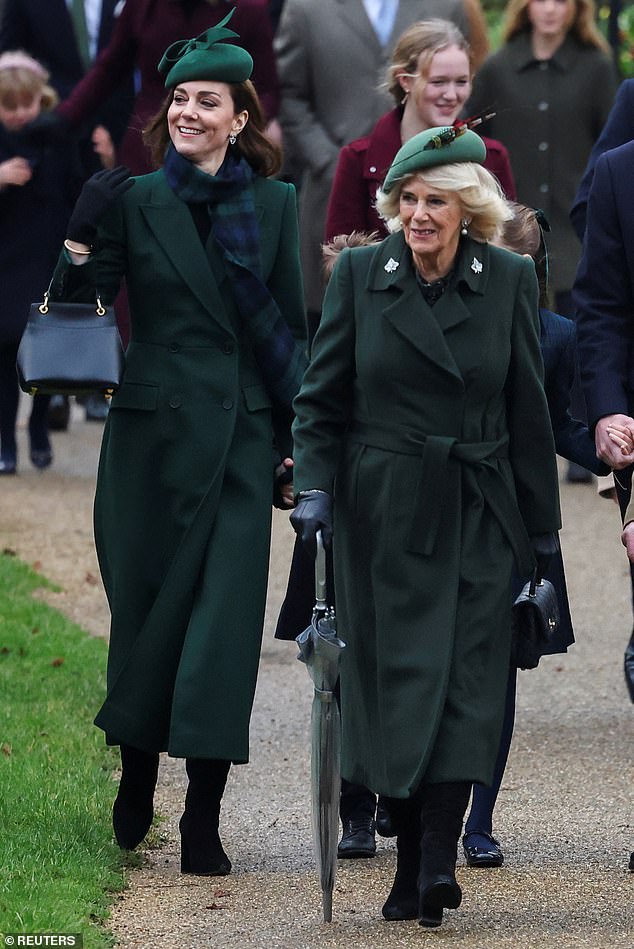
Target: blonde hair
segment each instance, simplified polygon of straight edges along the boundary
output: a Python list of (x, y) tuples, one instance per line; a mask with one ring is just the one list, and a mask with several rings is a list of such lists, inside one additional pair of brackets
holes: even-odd
[(451, 46), (456, 46), (465, 52), (469, 60), (470, 74), (473, 68), (473, 61), (470, 47), (460, 29), (450, 21), (438, 18), (433, 18), (415, 22), (400, 35), (393, 52), (390, 65), (387, 70), (385, 87), (399, 106), (402, 102), (405, 94), (399, 82), (399, 77), (419, 72), (423, 78), (427, 77), (434, 54)]
[(22, 50), (15, 50), (0, 54), (0, 100), (6, 108), (14, 108), (20, 100), (27, 99), (31, 100), (39, 96), (42, 110), (48, 111), (54, 108), (59, 100), (57, 93), (48, 83), (49, 73), (39, 62)]
[[(574, 17), (568, 32), (577, 38), (582, 45), (595, 47), (610, 54), (610, 46), (600, 32), (596, 24), (596, 8), (594, 0), (570, 0), (574, 5), (575, 10)], [(503, 33), (503, 38), (506, 42), (522, 32), (530, 32), (532, 28), (528, 12), (528, 7), (531, 0), (510, 0), (506, 9)]]
[(499, 183), (490, 172), (477, 163), (471, 162), (453, 163), (432, 167), (400, 179), (387, 194), (380, 189), (377, 193), (376, 208), (391, 233), (399, 230), (403, 227), (399, 212), (401, 191), (408, 182), (419, 180), (429, 187), (457, 194), (461, 207), (462, 216), (470, 218), (469, 233), (476, 240), (489, 241), (497, 237), (504, 222), (513, 216)]

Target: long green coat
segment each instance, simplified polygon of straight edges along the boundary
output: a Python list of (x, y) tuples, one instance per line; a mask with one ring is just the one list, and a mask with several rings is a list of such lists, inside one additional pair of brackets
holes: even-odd
[(406, 798), (424, 781), (473, 781), (490, 783), (498, 747), (509, 663), (512, 561), (514, 553), (523, 574), (533, 565), (527, 535), (556, 531), (560, 525), (555, 451), (542, 380), (535, 271), (531, 261), (473, 240), (464, 240), (453, 281), (432, 309), (424, 302), (402, 232), (373, 247), (342, 252), (326, 295), (324, 313), (302, 389), (295, 401), (295, 488), (334, 491), (335, 586), (340, 635), (347, 642), (341, 673), (344, 777), (386, 795)]
[[(96, 719), (111, 743), (126, 743), (151, 751), (167, 750), (173, 755), (248, 760), (248, 727), (256, 680), (267, 584), (273, 478), (273, 433), (271, 401), (243, 330), (222, 260), (208, 241), (206, 252), (187, 206), (174, 195), (161, 172), (141, 177), (117, 204), (99, 233), (98, 251), (87, 265), (74, 267), (62, 257), (54, 278), (54, 295), (93, 300), (95, 286), (105, 300), (113, 300), (122, 276), (126, 277), (131, 318), (131, 337), (122, 385), (113, 398), (104, 433), (95, 500), (95, 534), (100, 566), (112, 614), (107, 697)], [(302, 341), (305, 335), (294, 188), (281, 182), (256, 178), (252, 187), (260, 233), (262, 275), (295, 337)]]

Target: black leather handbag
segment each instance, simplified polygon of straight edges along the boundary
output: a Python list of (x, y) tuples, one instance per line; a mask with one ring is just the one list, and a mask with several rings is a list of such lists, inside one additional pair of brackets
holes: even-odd
[(20, 342), (17, 358), (18, 379), (22, 390), (33, 395), (40, 393), (82, 394), (96, 392), (111, 395), (119, 386), (123, 369), (123, 350), (112, 307), (104, 308), (97, 293), (95, 304), (49, 302), (50, 285), (41, 304), (31, 304), (27, 323)]
[(540, 658), (547, 650), (560, 624), (559, 607), (555, 588), (551, 582), (540, 577), (536, 569), (531, 578), (525, 585), (514, 603), (512, 610), (512, 639), (511, 662), (520, 669), (532, 669), (538, 666)]

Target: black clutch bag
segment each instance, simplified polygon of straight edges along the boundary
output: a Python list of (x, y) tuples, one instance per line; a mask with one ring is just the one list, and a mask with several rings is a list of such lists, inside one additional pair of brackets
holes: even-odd
[(531, 669), (536, 668), (542, 655), (546, 652), (559, 625), (560, 620), (557, 596), (555, 588), (551, 582), (538, 576), (536, 569), (515, 601), (512, 610), (512, 639), (511, 662), (520, 669)]
[(123, 368), (123, 350), (113, 310), (103, 306), (97, 294), (95, 304), (85, 304), (49, 301), (50, 286), (42, 303), (31, 305), (27, 323), (20, 342), (17, 358), (18, 379), (22, 390), (32, 395), (43, 393), (81, 394), (99, 392), (110, 395), (119, 387)]

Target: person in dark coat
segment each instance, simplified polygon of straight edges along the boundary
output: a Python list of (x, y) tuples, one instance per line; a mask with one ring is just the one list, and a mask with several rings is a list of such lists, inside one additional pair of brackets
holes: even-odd
[[(50, 74), (50, 83), (61, 99), (66, 99), (88, 70), (98, 53), (107, 47), (124, 4), (121, 0), (102, 0), (93, 40), (88, 16), (85, 43), (81, 41), (74, 26), (68, 0), (7, 0), (0, 22), (0, 52), (6, 50), (23, 49), (43, 64)], [(95, 154), (92, 136), (96, 126), (104, 126), (115, 144), (119, 143), (126, 129), (133, 99), (133, 73), (120, 72), (115, 74), (111, 94), (87, 119), (91, 121), (81, 132), (80, 151), (86, 177), (101, 168), (99, 156)]]
[[(218, 836), (219, 809), (230, 764), (248, 762), (250, 721), (265, 610), (274, 479), (272, 445), (283, 459), (291, 456), (291, 404), (305, 366), (305, 328), (294, 187), (272, 178), (281, 165), (279, 149), (264, 135), (265, 122), (255, 89), (249, 80), (253, 63), (247, 51), (225, 39), (237, 39), (226, 18), (201, 39), (170, 45), (158, 66), (170, 95), (147, 131), (163, 169), (132, 180), (121, 168), (88, 180), (74, 210), (52, 287), (55, 298), (87, 300), (98, 286), (105, 301), (113, 299), (124, 274), (128, 284), (132, 333), (121, 386), (114, 396), (104, 431), (95, 499), (95, 535), (100, 568), (112, 615), (106, 698), (95, 720), (109, 743), (121, 746), (122, 775), (112, 817), (119, 846), (131, 850), (143, 839), (151, 823), (160, 751), (185, 759), (189, 782), (181, 825), (181, 872), (223, 876), (232, 868)], [(290, 505), (291, 485), (280, 503)]]
[[(16, 420), (19, 402), (19, 389), (16, 371), (16, 356), (31, 304), (43, 299), (73, 205), (81, 183), (78, 157), (73, 149), (61, 144), (35, 145), (24, 138), (22, 132), (27, 123), (56, 105), (57, 97), (48, 80), (48, 72), (41, 64), (23, 51), (10, 51), (0, 54), (0, 268), (2, 290), (2, 305), (0, 309), (0, 475), (13, 475), (17, 470)], [(36, 395), (32, 401), (28, 427), (30, 461), (42, 470), (51, 464), (53, 455), (48, 433), (47, 412), (50, 396)]]
[[(631, 170), (634, 159), (634, 140), (603, 152), (597, 160), (588, 194), (586, 223), (582, 253), (572, 294), (576, 305), (582, 383), (587, 405), (589, 424), (593, 430), (597, 455), (615, 470), (615, 486), (621, 512), (625, 525), (623, 539), (630, 557), (631, 550), (632, 482), (634, 447), (622, 444), (614, 435), (624, 428), (634, 437), (634, 335), (633, 331), (634, 307), (634, 219), (631, 212), (634, 199)], [(634, 869), (634, 853), (630, 856), (629, 869)], [(632, 636), (627, 647), (628, 652), (634, 644)]]
[(533, 263), (487, 243), (510, 213), (496, 181), (482, 166), (487, 150), (475, 131), (432, 128), (411, 138), (394, 157), (377, 202), (392, 231), (379, 245), (342, 251), (327, 288), (323, 314), (301, 390), (295, 401), (295, 508), (290, 520), (310, 551), (318, 528), (333, 545), (336, 602), (347, 645), (341, 667), (342, 775), (387, 797), (397, 836), (397, 871), (383, 914), (388, 920), (418, 918), (423, 926), (439, 926), (445, 908), (457, 908), (462, 898), (455, 876), (456, 853), (472, 783), (492, 782), (503, 716), (510, 652), (511, 575), (514, 560), (520, 577), (530, 573), (536, 556), (553, 550), (560, 522), (555, 451), (545, 394), (538, 333), (537, 284)]
[[(429, 127), (453, 123), (460, 115), (471, 91), (472, 59), (468, 44), (458, 27), (448, 20), (429, 19), (413, 23), (398, 39), (387, 72), (387, 87), (396, 104), (395, 108), (381, 117), (370, 134), (347, 144), (340, 152), (328, 205), (325, 233), (326, 242), (341, 234), (349, 234), (353, 231), (368, 232), (378, 231), (381, 236), (387, 236), (387, 230), (375, 207), (376, 193), (396, 152), (407, 139)], [(483, 138), (488, 152), (484, 165), (499, 181), (507, 198), (515, 199), (515, 186), (507, 150), (502, 144), (492, 139)]]
[[(496, 114), (483, 128), (508, 148), (517, 186), (518, 200), (530, 207), (542, 208), (551, 224), (550, 254), (552, 265), (551, 294), (555, 311), (574, 319), (571, 290), (581, 247), (569, 218), (570, 208), (592, 147), (601, 132), (615, 97), (617, 78), (610, 49), (597, 27), (594, 0), (567, 0), (551, 4), (538, 0), (510, 0), (506, 8), (503, 44), (483, 65), (475, 76), (473, 92), (467, 106), (468, 113), (491, 109)], [(585, 420), (585, 409), (578, 377), (570, 399), (574, 416)], [(590, 482), (592, 474), (569, 463), (566, 477), (573, 482)]]
[(276, 118), (279, 102), (279, 93), (275, 60), (272, 44), (272, 30), (265, 0), (126, 0), (109, 43), (88, 73), (58, 108), (59, 114), (74, 127), (88, 119), (117, 85), (118, 77), (137, 73), (139, 85), (130, 120), (118, 152), (119, 160), (135, 174), (143, 174), (152, 170), (151, 156), (142, 139), (142, 131), (160, 107), (163, 97), (163, 88), (157, 65), (166, 46), (185, 37), (194, 37), (211, 27), (223, 13), (235, 7), (234, 24), (243, 44), (254, 60), (254, 81), (269, 123)]
[[(544, 365), (544, 383), (557, 454), (599, 475), (610, 473), (610, 468), (596, 457), (594, 440), (586, 425), (570, 415), (570, 393), (577, 365), (575, 323), (547, 309), (547, 254), (541, 222), (547, 227), (543, 214), (518, 204), (512, 204), (513, 218), (506, 222), (497, 244), (513, 252), (530, 256), (536, 265), (540, 286), (540, 341)], [(472, 801), (462, 842), (467, 864), (474, 867), (495, 867), (503, 865), (504, 857), (500, 844), (493, 835), (493, 814), (506, 765), (514, 728), (517, 669), (512, 663), (510, 670), (504, 721), (493, 783), (489, 786), (474, 785)], [(566, 653), (574, 640), (562, 555), (559, 549), (551, 558), (543, 575), (555, 585), (559, 602), (560, 626), (543, 655)], [(522, 582), (515, 578), (513, 600), (520, 593)]]
[(583, 241), (586, 225), (587, 205), (589, 193), (591, 187), (598, 158), (605, 152), (634, 139), (634, 79), (626, 79), (621, 83), (604, 127), (592, 149), (582, 178), (576, 193), (570, 213), (570, 219), (580, 241)]

